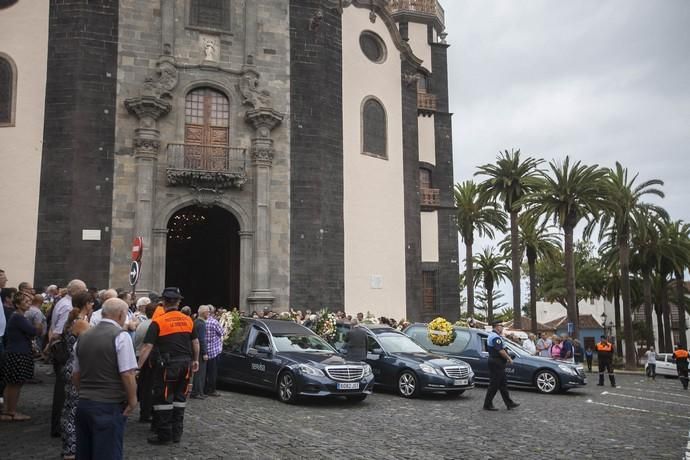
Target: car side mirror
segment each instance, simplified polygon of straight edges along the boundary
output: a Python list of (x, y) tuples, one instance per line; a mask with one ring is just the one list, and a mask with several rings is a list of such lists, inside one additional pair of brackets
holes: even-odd
[(374, 348), (372, 351), (373, 354), (379, 355), (383, 355), (384, 353), (383, 349), (379, 348)]

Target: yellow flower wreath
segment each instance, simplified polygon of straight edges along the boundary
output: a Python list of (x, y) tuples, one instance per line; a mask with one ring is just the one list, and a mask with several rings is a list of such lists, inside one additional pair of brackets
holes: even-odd
[(437, 317), (428, 324), (428, 338), (434, 345), (443, 346), (451, 345), (455, 338), (455, 332), (452, 324), (442, 317)]

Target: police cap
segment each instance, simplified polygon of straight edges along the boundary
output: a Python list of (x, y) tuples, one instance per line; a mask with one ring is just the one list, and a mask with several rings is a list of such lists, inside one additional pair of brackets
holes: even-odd
[(181, 294), (180, 289), (176, 287), (167, 287), (162, 291), (161, 296), (162, 298), (176, 300), (184, 298)]

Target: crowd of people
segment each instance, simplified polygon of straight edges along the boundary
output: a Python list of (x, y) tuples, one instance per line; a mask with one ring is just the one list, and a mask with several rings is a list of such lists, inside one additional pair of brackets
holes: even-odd
[(140, 405), (139, 422), (149, 424), (154, 434), (148, 441), (153, 444), (180, 442), (187, 396), (200, 399), (221, 396), (216, 387), (218, 361), (222, 348), (224, 331), (217, 318), (222, 312), (209, 305), (201, 305), (193, 318), (190, 309), (179, 310), (182, 297), (178, 288), (167, 288), (161, 293), (135, 299), (130, 291), (116, 289), (90, 290), (82, 280), (72, 280), (63, 290), (52, 285), (37, 293), (29, 282), (22, 282), (16, 288), (9, 287), (6, 273), (0, 269), (0, 300), (3, 312), (0, 318), (0, 422), (22, 422), (32, 419), (22, 408), (20, 394), (24, 384), (42, 382), (34, 377), (35, 362), (42, 361), (51, 365), (55, 380), (53, 391), (50, 436), (61, 437), (63, 459), (121, 458), (125, 423), (136, 407)]

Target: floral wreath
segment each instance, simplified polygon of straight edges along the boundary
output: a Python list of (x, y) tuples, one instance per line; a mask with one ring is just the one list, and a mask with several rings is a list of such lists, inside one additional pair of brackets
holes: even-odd
[(240, 330), (240, 312), (236, 309), (229, 311), (225, 311), (220, 317), (218, 321), (223, 329), (224, 333), (224, 339), (223, 341), (225, 345), (228, 345), (231, 341), (233, 337), (234, 333)]
[(334, 341), (336, 334), (336, 318), (335, 314), (325, 309), (323, 309), (318, 313), (318, 317), (315, 329), (316, 333), (327, 341)]
[(452, 324), (442, 317), (437, 317), (427, 325), (428, 338), (434, 345), (441, 346), (449, 346), (454, 340), (456, 335)]

